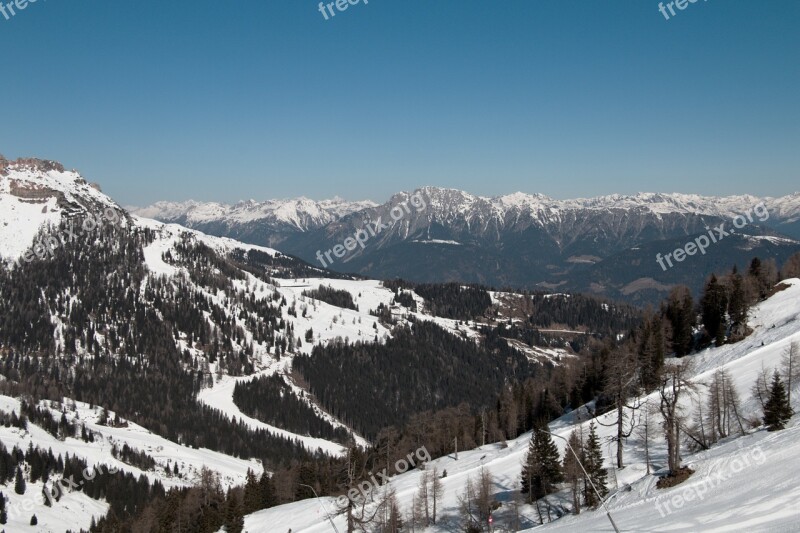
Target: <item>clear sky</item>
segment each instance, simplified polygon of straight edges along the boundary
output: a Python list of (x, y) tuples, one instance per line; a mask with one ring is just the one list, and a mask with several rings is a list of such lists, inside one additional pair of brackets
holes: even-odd
[(483, 196), (535, 191), (558, 198), (644, 191), (780, 195), (800, 189), (800, 3), (796, 0), (699, 0), (666, 21), (654, 0), (383, 0), (362, 1), (326, 21), (313, 0), (39, 0), (7, 19), (0, 14), (0, 152), (7, 157), (34, 156), (58, 160), (80, 171), (123, 204), (143, 205), (160, 199), (225, 201), (305, 196), (384, 200), (393, 192), (429, 185), (460, 188)]

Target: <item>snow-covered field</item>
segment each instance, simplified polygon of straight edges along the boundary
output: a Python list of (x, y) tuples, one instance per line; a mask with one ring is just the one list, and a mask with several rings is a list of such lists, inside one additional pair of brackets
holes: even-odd
[[(629, 532), (658, 531), (702, 532), (713, 531), (787, 532), (800, 530), (800, 483), (796, 480), (800, 465), (800, 417), (796, 416), (785, 431), (770, 433), (762, 429), (750, 430), (746, 436), (728, 439), (706, 451), (691, 454), (684, 450), (683, 462), (696, 471), (686, 482), (670, 489), (656, 490), (654, 475), (646, 475), (642, 442), (633, 436), (626, 444), (624, 470), (614, 469), (610, 458), (615, 449), (608, 441), (615, 428), (599, 426), (612, 495), (608, 498), (608, 505), (620, 530)], [(730, 374), (742, 399), (743, 418), (759, 417), (761, 412), (749, 391), (763, 365), (769, 369), (779, 365), (785, 347), (793, 340), (800, 340), (800, 280), (789, 280), (790, 287), (755, 307), (751, 313), (752, 335), (740, 343), (709, 349), (693, 357), (693, 382), (701, 384), (718, 368), (725, 368)], [(458, 498), (468, 477), (475, 478), (483, 466), (494, 476), (494, 490), (502, 506), (495, 514), (494, 531), (509, 531), (511, 502), (518, 488), (519, 476), (531, 434), (525, 434), (507, 445), (493, 444), (473, 450), (459, 452), (457, 461), (452, 455), (434, 460), (429, 467), (447, 471), (439, 524), (426, 531), (455, 531), (458, 511)], [(245, 530), (252, 532), (263, 531), (317, 533), (333, 531), (323, 505), (330, 511), (337, 509), (334, 497), (303, 501), (258, 512), (246, 517)], [(523, 506), (522, 530), (595, 531), (613, 531), (603, 511), (585, 511), (577, 516), (568, 515), (542, 527), (532, 506)], [(394, 477), (391, 482), (403, 512), (409, 512), (420, 474), (417, 470)], [(587, 432), (589, 420), (572, 413), (551, 423), (551, 431), (565, 438), (581, 424)], [(663, 437), (658, 437), (651, 446), (652, 463), (656, 470), (664, 468), (666, 460)], [(800, 387), (794, 386), (793, 402), (795, 410), (800, 412)], [(332, 517), (339, 531), (346, 531), (345, 516)], [(562, 494), (550, 496), (554, 502), (567, 499)], [(602, 422), (613, 423), (613, 416), (604, 416)], [(563, 441), (555, 440), (563, 454)]]

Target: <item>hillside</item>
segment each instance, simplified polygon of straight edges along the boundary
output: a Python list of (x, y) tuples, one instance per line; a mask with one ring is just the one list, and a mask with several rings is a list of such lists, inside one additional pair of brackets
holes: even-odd
[[(612, 493), (606, 500), (620, 531), (797, 531), (797, 485), (794, 479), (795, 466), (800, 466), (800, 426), (796, 415), (785, 431), (767, 433), (763, 427), (749, 428), (745, 436), (728, 438), (702, 452), (684, 454), (683, 462), (696, 471), (686, 482), (670, 489), (655, 489), (656, 476), (663, 471), (665, 460), (663, 434), (654, 438), (651, 450), (654, 474), (646, 475), (642, 442), (637, 436), (628, 440), (625, 469), (616, 470), (610, 460), (610, 450), (606, 443), (613, 434), (613, 428), (599, 427)], [(773, 368), (779, 365), (784, 351), (791, 342), (800, 340), (800, 279), (784, 282), (790, 286), (754, 308), (751, 320), (752, 335), (740, 343), (705, 350), (688, 358), (692, 361), (691, 380), (697, 384), (706, 383), (717, 369), (725, 369), (729, 372), (742, 399), (742, 416), (747, 419), (761, 417), (761, 408), (749, 391), (762, 367)], [(468, 478), (476, 479), (482, 466), (495, 478), (491, 488), (502, 505), (495, 513), (495, 531), (510, 531), (514, 522), (513, 501), (518, 488), (521, 467), (531, 435), (527, 433), (505, 445), (494, 444), (459, 453), (431, 461), (425, 468), (447, 471), (447, 477), (441, 480), (444, 488), (438, 525), (423, 531), (455, 531), (460, 523), (458, 499)], [(253, 531), (274, 530), (312, 533), (332, 531), (322, 504), (330, 511), (338, 509), (335, 498), (324, 498), (320, 501), (312, 499), (259, 512), (245, 518), (246, 530)], [(613, 531), (603, 511), (585, 511), (577, 516), (567, 515), (541, 528), (536, 511), (527, 504), (520, 508), (520, 530), (593, 531)], [(390, 483), (403, 513), (409, 513), (421, 472), (414, 470), (393, 478)], [(550, 430), (564, 438), (576, 427), (588, 431), (589, 422), (584, 410), (579, 410), (550, 423)], [(564, 492), (548, 497), (554, 507), (568, 506), (568, 495)], [(800, 410), (799, 383), (793, 387), (794, 410)], [(345, 531), (344, 515), (333, 518), (340, 531)], [(613, 422), (611, 415), (603, 415), (600, 421)], [(563, 441), (555, 440), (563, 457)], [(701, 386), (697, 401), (707, 393)], [(382, 488), (376, 495), (376, 502), (384, 492)], [(678, 500), (679, 510), (669, 504)]]

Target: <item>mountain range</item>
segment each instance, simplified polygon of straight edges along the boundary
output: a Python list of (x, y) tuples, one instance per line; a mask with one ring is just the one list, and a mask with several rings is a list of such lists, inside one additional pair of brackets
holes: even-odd
[[(347, 202), (338, 198), (319, 202), (304, 198), (261, 202), (249, 201), (230, 205), (189, 201), (181, 203), (160, 202), (148, 207), (130, 209), (143, 216), (183, 225), (208, 233), (273, 247), (319, 266), (383, 279), (398, 277), (418, 282), (458, 281), (513, 288), (579, 291), (643, 302), (656, 300), (677, 283), (697, 288), (697, 273), (717, 271), (737, 264), (743, 268), (753, 255), (783, 261), (800, 247), (800, 192), (778, 198), (749, 196), (710, 197), (688, 194), (645, 193), (559, 200), (539, 194), (516, 193), (497, 197), (483, 197), (452, 189), (425, 187), (414, 191), (397, 193), (380, 205), (369, 201)], [(745, 225), (705, 254), (696, 256), (678, 267), (665, 270), (656, 261), (657, 253), (666, 254), (722, 223), (731, 230), (735, 219), (750, 212)], [(339, 257), (329, 252), (360, 231), (367, 231), (356, 247)]]

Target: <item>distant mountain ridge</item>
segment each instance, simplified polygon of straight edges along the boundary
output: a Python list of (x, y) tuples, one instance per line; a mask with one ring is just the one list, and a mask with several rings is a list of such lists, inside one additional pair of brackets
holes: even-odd
[(261, 242), (273, 246), (280, 244), (288, 235), (316, 230), (345, 215), (377, 205), (369, 201), (348, 202), (340, 198), (335, 198), (318, 202), (304, 197), (285, 200), (269, 200), (260, 202), (253, 200), (244, 201), (233, 204), (189, 201), (183, 202), (158, 202), (145, 208), (129, 207), (128, 210), (144, 217), (179, 224), (215, 235), (222, 235), (251, 242)]
[[(735, 263), (743, 265), (755, 255), (782, 261), (800, 247), (800, 192), (777, 198), (746, 195), (715, 197), (676, 193), (644, 193), (558, 200), (539, 194), (516, 193), (494, 197), (482, 197), (454, 189), (427, 187), (395, 194), (383, 205), (351, 203), (338, 214), (327, 211), (327, 217), (315, 217), (317, 205), (325, 202), (276, 201), (237, 204), (217, 217), (211, 204), (183, 204), (183, 209), (153, 207), (134, 211), (163, 221), (177, 222), (205, 232), (274, 247), (322, 267), (317, 256), (378, 221), (386, 227), (340, 259), (325, 267), (344, 272), (354, 272), (382, 279), (399, 277), (422, 282), (464, 281), (503, 286), (581, 291), (641, 301), (655, 301), (673, 285), (698, 279), (698, 272), (708, 273)], [(746, 227), (706, 255), (696, 257), (684, 267), (663, 272), (655, 262), (655, 253), (668, 253), (690, 238), (724, 222), (730, 228), (735, 217), (750, 214)], [(311, 221), (306, 224), (290, 224), (274, 215), (284, 205), (297, 219)], [(414, 199), (416, 208), (397, 211)], [(266, 216), (261, 209), (264, 204), (271, 206)], [(763, 203), (769, 216), (758, 207)]]
[[(432, 200), (438, 213), (450, 212), (455, 213), (490, 211), (499, 218), (506, 218), (509, 213), (538, 213), (543, 221), (548, 214), (581, 209), (597, 210), (608, 209), (644, 210), (657, 214), (675, 213), (704, 215), (731, 218), (762, 202), (769, 207), (771, 217), (776, 217), (782, 222), (790, 223), (800, 221), (800, 192), (776, 198), (739, 195), (719, 197), (677, 193), (655, 193), (643, 192), (631, 195), (614, 194), (595, 197), (559, 200), (540, 194), (516, 193), (492, 197), (476, 196), (461, 190), (435, 187), (424, 187), (410, 193), (398, 193), (404, 195), (421, 194)], [(251, 200), (230, 204), (197, 201), (173, 202), (161, 201), (146, 207), (129, 207), (131, 211), (141, 216), (174, 222), (183, 219), (193, 223), (206, 223), (224, 220), (244, 223), (267, 218), (294, 224), (299, 231), (310, 231), (344, 216), (381, 205), (369, 200), (349, 202), (338, 197), (328, 200), (316, 201), (303, 197), (283, 200), (274, 199), (261, 202)], [(394, 195), (386, 204), (395, 205)]]

